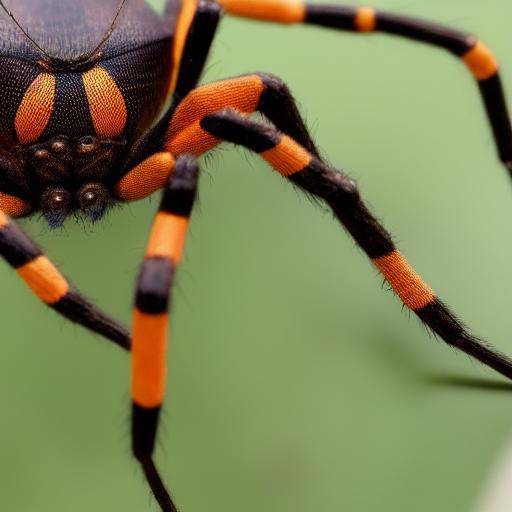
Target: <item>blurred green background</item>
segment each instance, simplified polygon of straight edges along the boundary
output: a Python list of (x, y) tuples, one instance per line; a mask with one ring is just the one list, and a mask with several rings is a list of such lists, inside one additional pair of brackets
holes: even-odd
[[(381, 278), (329, 215), (303, 197), (253, 156), (228, 146), (205, 164), (186, 254), (175, 290), (168, 398), (159, 440), (158, 463), (182, 511), (307, 512), (472, 511), (512, 431), (512, 389), (499, 377), (429, 337), (415, 318), (408, 319), (394, 295), (381, 289)], [(219, 33), (205, 81), (255, 71), (272, 71), (289, 83), (321, 148), (333, 163), (352, 172), (367, 199), (421, 274), (476, 332), (512, 354), (510, 273), (512, 200), (510, 180), (498, 161), (475, 84), (464, 66), (448, 54), (427, 46), (385, 36), (365, 37), (308, 27), (287, 27), (226, 18)], [(0, 379), (0, 509), (17, 512), (104, 511), (142, 512), (158, 510), (129, 451), (129, 358), (118, 349), (65, 322), (35, 300), (6, 265), (0, 265), (2, 287)], [(81, 227), (71, 222), (57, 233), (32, 220), (22, 223), (73, 281), (110, 313), (129, 323), (134, 281), (156, 203), (153, 199), (116, 210), (100, 227)], [(375, 6), (435, 20), (479, 34), (499, 55), (506, 89), (512, 92), (512, 56), (510, 52), (511, 3), (500, 0), (374, 0)]]

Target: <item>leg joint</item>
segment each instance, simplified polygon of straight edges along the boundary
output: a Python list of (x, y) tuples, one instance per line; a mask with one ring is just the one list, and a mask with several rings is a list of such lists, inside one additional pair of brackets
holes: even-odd
[(261, 79), (267, 90), (274, 94), (284, 94), (289, 95), (291, 94), (288, 87), (284, 81), (279, 77), (271, 73), (256, 73)]
[(264, 86), (264, 90), (260, 97), (257, 109), (280, 130), (290, 136), (302, 145), (303, 147), (316, 156), (320, 155), (315, 145), (298, 109), (290, 89), (282, 79), (272, 74), (264, 74), (260, 73), (258, 74)]
[(256, 73), (262, 81), (265, 88), (260, 98), (257, 110), (265, 114), (275, 111), (276, 104), (287, 105), (293, 97), (289, 88), (283, 80), (276, 75), (265, 73)]

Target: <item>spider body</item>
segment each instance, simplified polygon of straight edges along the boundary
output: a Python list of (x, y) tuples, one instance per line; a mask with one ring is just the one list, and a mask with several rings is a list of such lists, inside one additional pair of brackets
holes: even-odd
[[(326, 164), (312, 139), (288, 87), (278, 77), (265, 73), (248, 74), (197, 87), (223, 9), (232, 15), (280, 23), (317, 25), (332, 29), (367, 34), (380, 31), (438, 46), (462, 60), (477, 79), (501, 161), (512, 171), (512, 130), (499, 73), (499, 64), (490, 50), (476, 37), (432, 23), (365, 8), (330, 5), (310, 5), (299, 0), (167, 0), (163, 14), (155, 13), (144, 0), (83, 0), (75, 5), (65, 0), (19, 0), (10, 10), (0, 2), (5, 14), (0, 18), (0, 93), (0, 254), (43, 302), (62, 315), (132, 352), (132, 449), (163, 512), (177, 511), (153, 461), (159, 417), (165, 394), (169, 296), (174, 277), (183, 252), (187, 228), (196, 195), (198, 167), (195, 159), (225, 141), (247, 148), (269, 163), (277, 172), (300, 189), (324, 202), (404, 303), (429, 328), (450, 345), (512, 379), (512, 361), (473, 336), (407, 262), (384, 227), (370, 211), (353, 179)], [(41, 210), (52, 226), (59, 226), (71, 212), (79, 210), (94, 221), (100, 218), (110, 203), (143, 199), (162, 189), (164, 195), (153, 225), (136, 288), (132, 327), (130, 332), (82, 296), (11, 219)], [(250, 115), (259, 112), (269, 124), (252, 121)]]
[(68, 214), (78, 209), (96, 221), (112, 199), (111, 191), (116, 179), (115, 170), (121, 167), (135, 142), (154, 120), (169, 94), (173, 61), (172, 46), (179, 2), (170, 2), (164, 14), (160, 16), (142, 1), (120, 11), (113, 34), (100, 46), (119, 5), (117, 0), (96, 1), (86, 0), (70, 9), (68, 3), (61, 0), (24, 0), (16, 3), (16, 18), (35, 43), (45, 50), (44, 55), (26, 36), (4, 12), (0, 20), (0, 28), (5, 35), (0, 55), (0, 88), (3, 100), (0, 109), (0, 188), (4, 194), (12, 194), (24, 202), (17, 205), (25, 213), (42, 210), (52, 226), (59, 226)]

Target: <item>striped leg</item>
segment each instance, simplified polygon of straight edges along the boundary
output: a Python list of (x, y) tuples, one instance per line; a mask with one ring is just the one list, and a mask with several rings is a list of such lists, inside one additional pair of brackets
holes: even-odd
[(434, 45), (450, 52), (464, 61), (478, 82), (493, 132), (500, 159), (512, 174), (512, 128), (499, 71), (499, 65), (491, 50), (474, 36), (434, 23), (385, 12), (380, 12), (371, 8), (328, 5), (307, 4), (301, 0), (219, 0), (227, 13), (237, 16), (283, 23), (305, 23), (340, 30), (367, 33), (383, 32)]
[[(161, 152), (163, 148), (163, 141), (173, 115), (177, 106), (190, 91), (196, 88), (207, 59), (221, 16), (221, 8), (218, 3), (211, 0), (182, 0), (182, 8), (177, 22), (173, 50), (173, 58), (174, 64), (170, 87), (172, 94), (172, 100), (170, 106), (153, 128), (144, 134), (133, 146), (132, 150), (126, 159), (119, 167), (115, 181), (119, 181), (127, 174), (146, 160)], [(154, 187), (151, 193), (165, 186), (165, 181), (158, 187)], [(125, 199), (122, 194), (118, 196), (122, 200), (133, 200), (129, 198)]]
[(0, 254), (15, 270), (31, 289), (33, 293), (49, 306), (72, 322), (77, 323), (106, 338), (128, 351), (130, 347), (130, 339), (129, 334), (124, 328), (93, 305), (78, 292), (72, 289), (67, 281), (53, 264), (16, 224), (5, 214), (0, 211)]
[(164, 399), (167, 370), (167, 353), (169, 318), (168, 312), (170, 291), (176, 270), (182, 255), (188, 223), (196, 193), (198, 168), (192, 157), (182, 156), (177, 161), (173, 176), (165, 189), (160, 209), (155, 219), (145, 257), (138, 280), (133, 325), (132, 366), (132, 449), (144, 472), (147, 480), (156, 499), (164, 512), (175, 512), (176, 508), (159, 475), (153, 460), (153, 455), (160, 411)]
[(276, 129), (253, 121), (232, 110), (228, 110), (207, 116), (201, 122), (201, 128), (219, 140), (225, 140), (245, 147), (257, 153), (277, 171), (305, 191), (325, 201), (338, 219), (385, 277), (405, 305), (417, 315), (425, 324), (448, 344), (466, 353), (512, 380), (512, 361), (472, 336), (416, 273), (396, 248), (389, 234), (370, 212), (361, 198), (356, 184), (342, 172), (338, 172), (324, 164), (289, 137), (280, 133)]
[(299, 112), (294, 99), (287, 86), (277, 77), (267, 74), (252, 74), (212, 83), (198, 88), (189, 93), (176, 110), (167, 129), (165, 151), (153, 154), (124, 174), (114, 188), (117, 198), (123, 201), (132, 201), (144, 198), (163, 188), (173, 171), (175, 163), (173, 155), (186, 154), (199, 155), (213, 148), (219, 142), (205, 132), (201, 132), (200, 121), (205, 115), (230, 107), (245, 113), (261, 112), (280, 129), (314, 154), (319, 155)]
[(174, 55), (175, 68), (171, 81), (171, 87), (174, 97), (179, 101), (185, 97), (188, 92), (197, 86), (219, 23), (221, 14), (221, 9), (218, 3), (207, 0), (184, 0), (175, 38)]
[[(311, 152), (318, 156), (318, 151), (299, 112), (295, 101), (289, 89), (283, 81), (277, 77), (269, 74), (255, 73), (216, 82), (202, 86), (190, 92), (177, 108), (171, 120), (166, 136), (167, 143), (166, 148), (173, 154), (181, 154), (186, 153), (198, 155), (213, 148), (216, 143), (207, 133), (198, 140), (197, 134), (201, 118), (208, 114), (227, 108), (234, 108), (239, 111), (248, 114), (260, 112), (283, 132), (290, 136)], [(189, 136), (194, 133), (194, 137)]]

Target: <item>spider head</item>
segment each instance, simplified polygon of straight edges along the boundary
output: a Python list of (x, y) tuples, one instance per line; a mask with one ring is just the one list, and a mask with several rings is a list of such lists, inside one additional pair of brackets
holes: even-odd
[(63, 136), (57, 136), (45, 142), (21, 149), (21, 158), (25, 165), (24, 171), (33, 199), (33, 204), (37, 205), (52, 228), (60, 227), (70, 214), (81, 214), (93, 222), (100, 220), (111, 202), (111, 195), (107, 183), (109, 173), (125, 144), (118, 142), (100, 140), (92, 136), (86, 136), (74, 139)]

